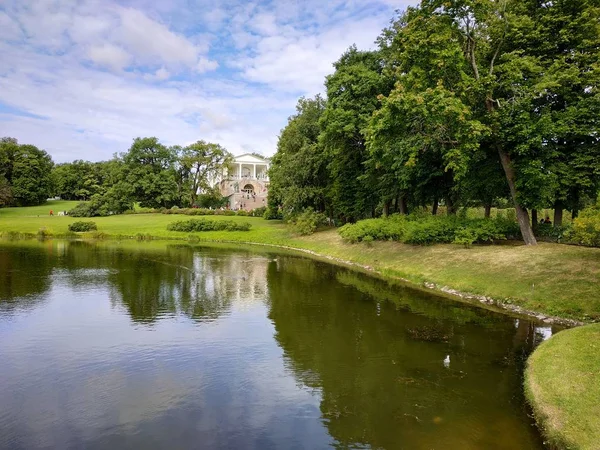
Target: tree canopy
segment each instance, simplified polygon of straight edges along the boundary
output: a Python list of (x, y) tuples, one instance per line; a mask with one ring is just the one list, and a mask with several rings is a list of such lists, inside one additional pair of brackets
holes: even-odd
[[(528, 211), (550, 207), (555, 209), (555, 226), (560, 226), (564, 207), (575, 216), (580, 208), (597, 200), (600, 183), (600, 136), (597, 119), (600, 106), (600, 7), (592, 0), (424, 0), (398, 15), (380, 35), (377, 50), (364, 52), (352, 47), (334, 64), (334, 73), (325, 80), (327, 92), (317, 138), (312, 128), (302, 137), (294, 117), (280, 134), (280, 144), (273, 160), (272, 195), (280, 195), (284, 208), (305, 205), (279, 192), (295, 190), (294, 198), (306, 197), (317, 185), (296, 181), (293, 176), (274, 176), (314, 160), (328, 160), (318, 185), (327, 194), (329, 215), (346, 222), (393, 211), (405, 213), (412, 207), (431, 205), (434, 215), (440, 202), (451, 215), (461, 206), (482, 204), (488, 216), (492, 206), (508, 199), (513, 203), (523, 238), (527, 244), (536, 244)], [(296, 142), (308, 141), (316, 143), (309, 157), (287, 150), (291, 134)]]

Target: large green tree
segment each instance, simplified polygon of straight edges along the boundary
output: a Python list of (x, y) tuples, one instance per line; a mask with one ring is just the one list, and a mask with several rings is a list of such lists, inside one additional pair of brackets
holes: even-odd
[(392, 86), (391, 81), (383, 73), (382, 55), (376, 51), (359, 51), (354, 47), (350, 47), (334, 65), (336, 71), (326, 78), (327, 103), (321, 118), (321, 142), (326, 151), (330, 162), (328, 167), (332, 178), (331, 197), (337, 214), (345, 221), (353, 221), (372, 215), (379, 201), (377, 193), (373, 188), (373, 183), (366, 171), (366, 162), (369, 156), (366, 147), (365, 130), (372, 114), (379, 107), (378, 96), (389, 93)]
[(44, 151), (32, 145), (20, 145), (15, 138), (1, 138), (0, 143), (0, 189), (2, 193), (2, 203), (19, 206), (41, 205), (52, 194), (52, 182), (51, 173), (53, 166), (52, 158)]
[(197, 203), (198, 195), (203, 192), (208, 193), (215, 187), (211, 185), (220, 175), (227, 173), (233, 161), (233, 156), (221, 145), (200, 140), (195, 143), (183, 148), (176, 147), (179, 186), (181, 186), (181, 197), (183, 202), (188, 205), (193, 205)]
[(326, 102), (320, 95), (313, 98), (301, 98), (296, 107), (296, 114), (290, 117), (286, 126), (281, 132), (278, 142), (277, 151), (272, 159), (269, 174), (270, 178), (269, 203), (283, 206), (285, 211), (300, 211), (307, 207), (311, 207), (319, 211), (332, 213), (328, 199), (328, 191), (330, 187), (329, 173), (327, 169), (328, 159), (323, 147), (319, 142), (320, 130), (319, 121), (324, 111)]
[(173, 150), (161, 144), (155, 136), (145, 138), (136, 138), (128, 152), (121, 155), (124, 165), (123, 169), (124, 179), (121, 183), (125, 185), (118, 191), (127, 191), (132, 199), (139, 202), (141, 206), (156, 208), (164, 207), (168, 208), (179, 203), (177, 177), (175, 166), (177, 156)]

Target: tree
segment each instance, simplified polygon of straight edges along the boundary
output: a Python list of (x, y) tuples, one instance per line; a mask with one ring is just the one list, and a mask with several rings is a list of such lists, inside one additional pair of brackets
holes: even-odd
[(64, 199), (71, 200), (88, 200), (91, 196), (101, 193), (102, 189), (96, 163), (80, 160), (76, 160), (71, 163), (57, 164), (53, 170), (53, 178), (54, 194)]
[(12, 203), (12, 189), (7, 179), (2, 175), (0, 177), (0, 207), (7, 206)]
[(130, 198), (139, 202), (141, 206), (155, 208), (163, 207), (168, 208), (177, 204), (181, 200), (177, 196), (178, 190), (175, 166), (176, 156), (172, 150), (162, 145), (155, 136), (147, 138), (136, 138), (128, 152), (122, 155), (123, 165), (124, 181), (117, 183), (125, 185), (120, 190), (128, 192)]
[(233, 161), (233, 156), (221, 145), (201, 140), (182, 149), (177, 148), (179, 173), (178, 178), (182, 193), (182, 199), (191, 206), (197, 203), (198, 195), (202, 192), (209, 192), (214, 186), (210, 185), (218, 176), (228, 171)]
[(301, 98), (296, 107), (297, 113), (289, 118), (286, 127), (282, 130), (278, 140), (277, 151), (271, 160), (270, 173), (269, 204), (282, 205), (286, 211), (301, 211), (307, 207), (311, 207), (318, 211), (323, 212), (327, 210), (332, 214), (328, 197), (328, 192), (330, 185), (329, 173), (327, 169), (328, 159), (323, 147), (319, 142), (320, 128), (319, 121), (324, 111), (326, 101), (318, 95), (312, 99)]
[(372, 114), (379, 106), (378, 95), (388, 93), (392, 86), (390, 80), (383, 75), (383, 66), (380, 53), (373, 51), (359, 51), (354, 47), (350, 47), (334, 65), (336, 71), (326, 79), (327, 103), (320, 121), (322, 129), (321, 142), (327, 153), (330, 162), (328, 168), (332, 178), (331, 194), (332, 202), (338, 215), (345, 221), (354, 221), (373, 214), (379, 200), (372, 186), (372, 182), (365, 175), (368, 156), (364, 131)]
[(51, 157), (44, 151), (32, 145), (20, 145), (15, 138), (1, 138), (0, 143), (0, 178), (4, 179), (3, 183), (4, 201), (10, 198), (10, 204), (20, 206), (39, 205), (46, 201), (52, 191), (52, 184), (51, 173), (53, 165)]

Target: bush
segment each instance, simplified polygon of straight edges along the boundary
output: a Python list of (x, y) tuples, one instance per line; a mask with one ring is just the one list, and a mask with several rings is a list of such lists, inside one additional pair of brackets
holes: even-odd
[(596, 207), (590, 207), (582, 211), (579, 217), (574, 220), (572, 232), (569, 237), (573, 242), (587, 246), (600, 247), (600, 208)]
[(573, 230), (572, 224), (567, 224), (560, 226), (554, 226), (551, 224), (541, 223), (536, 225), (534, 229), (536, 236), (543, 238), (550, 241), (559, 242), (567, 240), (571, 237)]
[(85, 202), (81, 202), (83, 203), (80, 203), (69, 211), (68, 214), (69, 215), (73, 217), (91, 217), (95, 214), (89, 203)]
[(236, 214), (236, 212), (232, 210), (215, 210), (214, 213), (214, 215), (231, 216), (235, 216)]
[(265, 206), (261, 206), (263, 207), (255, 208), (254, 210), (250, 211), (250, 215), (253, 217), (264, 217), (265, 213), (267, 209)]
[(167, 227), (167, 231), (191, 232), (214, 231), (249, 231), (252, 225), (247, 222), (238, 222), (230, 220), (216, 220), (194, 219), (183, 221), (178, 221), (170, 223)]
[(292, 227), (295, 232), (301, 235), (309, 235), (314, 233), (318, 228), (327, 224), (327, 217), (323, 214), (315, 211), (311, 208), (307, 208), (307, 209), (296, 217), (295, 218), (292, 223), (293, 223)]
[(251, 214), (247, 211), (243, 210), (238, 210), (236, 213), (237, 216), (248, 216)]
[(388, 240), (401, 241), (406, 229), (406, 220), (405, 216), (399, 215), (393, 215), (389, 217), (377, 219), (368, 219), (360, 221), (354, 224), (346, 224), (339, 229), (339, 233), (344, 240), (353, 243), (363, 241), (366, 236), (370, 236), (374, 240)]
[(106, 216), (116, 214), (121, 214), (132, 209), (132, 202), (126, 197), (122, 195), (113, 187), (103, 195), (97, 194), (93, 195), (89, 202), (84, 202), (80, 203), (74, 208), (69, 211), (68, 215), (75, 217), (85, 217)]
[(491, 219), (469, 219), (456, 216), (426, 216), (412, 214), (408, 216), (394, 215), (387, 218), (368, 219), (352, 224), (347, 224), (339, 229), (339, 233), (344, 240), (353, 243), (369, 240), (390, 240), (413, 244), (422, 245), (441, 243), (456, 243), (468, 247), (474, 243), (490, 242), (501, 239), (513, 238), (519, 236), (519, 229), (517, 223), (505, 218)]
[(97, 226), (95, 222), (91, 221), (77, 221), (77, 222), (70, 223), (68, 227), (69, 231), (76, 232), (82, 232), (95, 231), (97, 230)]
[(264, 212), (263, 217), (265, 220), (282, 220), (283, 218), (283, 214), (280, 208), (277, 208), (267, 207)]

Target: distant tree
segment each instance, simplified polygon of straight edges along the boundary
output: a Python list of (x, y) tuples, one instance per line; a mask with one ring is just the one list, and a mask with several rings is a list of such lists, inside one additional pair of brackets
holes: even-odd
[(15, 138), (1, 138), (0, 143), (0, 178), (4, 179), (3, 197), (7, 200), (11, 196), (10, 205), (22, 206), (37, 205), (44, 203), (52, 192), (52, 182), (51, 173), (53, 166), (52, 158), (44, 151), (32, 145), (20, 145)]
[(182, 200), (189, 205), (194, 205), (197, 201), (199, 193), (208, 192), (215, 187), (210, 184), (220, 175), (228, 172), (233, 161), (233, 156), (221, 145), (200, 140), (195, 143), (185, 147), (176, 149), (179, 184), (181, 186)]
[(164, 207), (168, 208), (179, 203), (177, 179), (175, 165), (177, 157), (172, 150), (161, 144), (157, 138), (153, 137), (146, 138), (136, 138), (128, 152), (122, 154), (124, 180), (118, 183), (125, 185), (119, 188), (122, 192), (128, 192), (130, 198), (139, 202), (141, 206), (155, 208)]
[(12, 203), (12, 189), (9, 182), (4, 176), (0, 176), (0, 207), (7, 206)]

